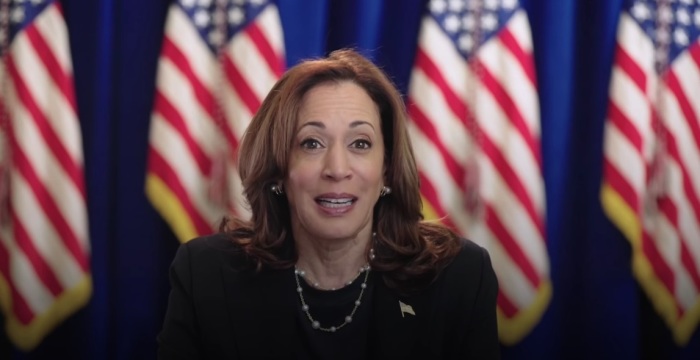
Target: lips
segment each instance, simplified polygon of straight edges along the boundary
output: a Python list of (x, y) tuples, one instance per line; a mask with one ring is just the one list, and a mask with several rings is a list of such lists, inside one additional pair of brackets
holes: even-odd
[(318, 205), (330, 212), (335, 213), (339, 211), (343, 212), (348, 211), (357, 200), (357, 197), (347, 193), (324, 193), (326, 194), (321, 194), (314, 199)]
[(331, 208), (339, 208), (351, 205), (356, 200), (353, 198), (336, 198), (332, 199), (324, 198), (318, 198), (317, 197), (316, 202), (320, 204), (321, 206)]

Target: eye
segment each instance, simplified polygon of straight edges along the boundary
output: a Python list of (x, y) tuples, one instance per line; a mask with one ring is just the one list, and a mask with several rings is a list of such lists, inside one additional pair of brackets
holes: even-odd
[(306, 139), (301, 142), (300, 146), (305, 149), (317, 149), (321, 147), (321, 145), (319, 141), (315, 139), (311, 138), (307, 139)]
[(367, 140), (363, 139), (358, 139), (352, 143), (352, 147), (356, 148), (357, 149), (370, 149), (372, 146), (371, 142)]

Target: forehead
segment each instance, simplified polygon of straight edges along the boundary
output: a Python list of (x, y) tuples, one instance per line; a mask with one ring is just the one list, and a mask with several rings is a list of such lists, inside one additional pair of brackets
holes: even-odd
[(346, 119), (353, 120), (363, 120), (371, 122), (376, 125), (379, 125), (380, 119), (379, 110), (377, 105), (362, 87), (350, 81), (343, 81), (341, 82), (328, 82), (319, 84), (311, 88), (303, 97), (299, 111), (298, 124), (302, 124), (308, 121), (329, 121)]

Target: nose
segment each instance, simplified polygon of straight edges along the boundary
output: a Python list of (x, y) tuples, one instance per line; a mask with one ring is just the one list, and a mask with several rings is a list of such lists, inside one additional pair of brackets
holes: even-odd
[(323, 177), (332, 180), (339, 180), (351, 177), (350, 162), (349, 155), (350, 155), (343, 145), (332, 145), (329, 149), (324, 158), (324, 162)]

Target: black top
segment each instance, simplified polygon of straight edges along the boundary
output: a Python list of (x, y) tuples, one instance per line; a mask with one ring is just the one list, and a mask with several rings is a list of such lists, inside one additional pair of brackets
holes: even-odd
[[(303, 341), (302, 358), (315, 359), (368, 359), (367, 345), (373, 292), (373, 276), (368, 276), (366, 289), (362, 295), (362, 300), (350, 322), (335, 332), (326, 332), (313, 328), (306, 314), (302, 309), (300, 301), (297, 298), (298, 312), (298, 322)], [(305, 301), (309, 306), (309, 311), (313, 319), (318, 321), (322, 327), (327, 328), (343, 324), (346, 316), (351, 313), (360, 294), (361, 288), (365, 275), (363, 272), (350, 285), (334, 291), (325, 291), (314, 288), (301, 279), (300, 281)]]
[[(259, 272), (241, 269), (247, 260), (224, 234), (194, 239), (180, 247), (171, 266), (170, 277), (172, 287), (162, 330), (158, 336), (158, 358), (163, 359), (305, 359), (319, 348), (315, 334), (308, 338), (300, 329), (300, 307), (293, 270), (274, 270), (265, 268)], [(461, 251), (428, 288), (412, 296), (402, 296), (386, 286), (379, 272), (370, 272), (372, 294), (363, 311), (368, 311), (367, 325), (358, 326), (367, 336), (351, 336), (351, 345), (341, 348), (328, 346), (325, 350), (336, 351), (331, 358), (339, 358), (350, 346), (357, 347), (361, 358), (374, 359), (492, 359), (500, 357), (496, 320), (497, 282), (487, 251), (466, 240)], [(367, 341), (365, 350), (360, 350), (363, 339)]]

